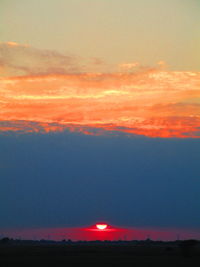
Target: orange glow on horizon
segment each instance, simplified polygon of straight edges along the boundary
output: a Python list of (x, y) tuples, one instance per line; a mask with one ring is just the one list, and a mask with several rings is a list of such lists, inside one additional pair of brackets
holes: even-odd
[(109, 229), (102, 231), (96, 229), (96, 231), (87, 231), (89, 230), (81, 227), (77, 228), (45, 228), (30, 228), (12, 229), (14, 228), (6, 229), (0, 229), (4, 234), (13, 238), (17, 238), (20, 236), (24, 239), (32, 240), (36, 236), (39, 240), (44, 239), (47, 239), (49, 235), (51, 240), (57, 240), (59, 241), (65, 239), (67, 240), (70, 239), (73, 241), (88, 240), (86, 241), (107, 240), (113, 241), (120, 240), (124, 240), (126, 237), (126, 240), (145, 240), (150, 235), (152, 240), (177, 240), (177, 233), (180, 233), (181, 237), (187, 239), (200, 239), (200, 234), (199, 229), (175, 229), (171, 228), (167, 229), (153, 228), (137, 228), (133, 227), (125, 228), (118, 228), (113, 231), (108, 231)]

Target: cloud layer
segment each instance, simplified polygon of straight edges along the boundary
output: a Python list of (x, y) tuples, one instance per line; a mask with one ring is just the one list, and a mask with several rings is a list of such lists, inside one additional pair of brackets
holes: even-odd
[(60, 131), (66, 129), (83, 132), (87, 134), (123, 133), (143, 135), (150, 137), (189, 137), (196, 138), (200, 137), (200, 72), (188, 71), (171, 71), (158, 68), (138, 68), (135, 72), (133, 68), (128, 72), (96, 73), (81, 72), (80, 66), (73, 57), (64, 56), (56, 52), (44, 51), (12, 43), (0, 44), (0, 65), (2, 74), (0, 80), (0, 131), (5, 132), (9, 131), (36, 132)]

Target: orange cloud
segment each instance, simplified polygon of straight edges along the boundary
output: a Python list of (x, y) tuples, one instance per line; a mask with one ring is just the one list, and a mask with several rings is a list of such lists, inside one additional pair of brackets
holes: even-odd
[[(0, 132), (14, 131), (21, 132), (38, 132), (61, 131), (67, 129), (71, 131), (78, 131), (87, 134), (123, 133), (143, 135), (151, 137), (161, 137), (200, 138), (200, 72), (184, 71), (168, 71), (160, 69), (139, 69), (135, 72), (111, 73), (74, 73), (57, 74), (59, 73), (40, 74), (34, 75), (30, 72), (24, 76), (0, 77)], [(18, 47), (11, 45), (12, 49)]]

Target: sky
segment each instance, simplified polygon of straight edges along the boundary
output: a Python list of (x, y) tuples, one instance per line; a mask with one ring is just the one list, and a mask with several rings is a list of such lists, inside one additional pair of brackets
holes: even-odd
[[(91, 233), (81, 234), (80, 229), (86, 229), (99, 221), (107, 222), (119, 229), (129, 229), (129, 236), (145, 237), (148, 231), (157, 231), (161, 238), (176, 236), (177, 231), (196, 238), (200, 236), (200, 179), (199, 155), (200, 147), (200, 47), (199, 18), (200, 2), (196, 0), (122, 0), (19, 0), (0, 0), (0, 185), (0, 234), (33, 236), (33, 229), (43, 229), (36, 234), (43, 238), (49, 229), (62, 229), (62, 238), (64, 229), (75, 238), (92, 238)], [(139, 234), (135, 235), (136, 227)], [(162, 228), (163, 236), (159, 234)]]

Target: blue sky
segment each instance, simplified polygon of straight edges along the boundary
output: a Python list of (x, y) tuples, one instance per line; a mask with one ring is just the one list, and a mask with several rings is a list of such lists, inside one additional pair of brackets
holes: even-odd
[(14, 135), (0, 136), (1, 180), (0, 194), (1, 198), (1, 227), (60, 227), (88, 225), (95, 221), (102, 220), (110, 221), (116, 225), (129, 226), (177, 227), (198, 228), (200, 223), (199, 206), (200, 183), (199, 178), (200, 172), (199, 159), (200, 142), (196, 139), (166, 139), (118, 136), (90, 136), (64, 132), (62, 133)]

